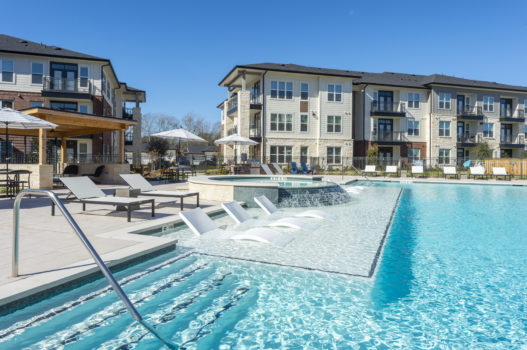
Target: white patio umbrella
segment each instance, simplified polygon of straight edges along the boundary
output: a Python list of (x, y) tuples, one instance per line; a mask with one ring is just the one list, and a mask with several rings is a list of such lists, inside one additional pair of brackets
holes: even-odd
[(8, 168), (9, 162), (8, 145), (9, 139), (8, 128), (17, 129), (53, 129), (57, 127), (57, 125), (52, 123), (24, 113), (19, 111), (14, 110), (10, 108), (0, 108), (0, 127), (3, 123), (5, 126), (6, 145), (5, 149), (6, 167), (6, 172), (10, 171)]
[(177, 162), (179, 160), (180, 145), (182, 141), (189, 143), (193, 142), (196, 143), (208, 143), (208, 141), (186, 130), (181, 128), (165, 131), (154, 134), (151, 136), (170, 139), (178, 141), (177, 156)]
[(248, 138), (241, 136), (238, 134), (232, 134), (232, 135), (213, 141), (217, 144), (232, 145), (234, 146), (234, 161), (236, 165), (236, 145), (255, 145), (259, 143)]

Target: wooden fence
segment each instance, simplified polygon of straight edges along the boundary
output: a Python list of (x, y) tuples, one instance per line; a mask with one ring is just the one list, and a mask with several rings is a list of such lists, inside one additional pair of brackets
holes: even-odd
[(505, 158), (501, 159), (487, 159), (483, 161), (487, 174), (492, 174), (492, 167), (501, 167), (505, 168), (508, 174), (516, 176), (527, 176), (527, 159), (511, 158)]

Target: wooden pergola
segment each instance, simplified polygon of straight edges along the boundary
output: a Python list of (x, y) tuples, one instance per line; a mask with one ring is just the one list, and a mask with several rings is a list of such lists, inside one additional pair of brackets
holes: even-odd
[[(66, 159), (66, 138), (94, 134), (111, 131), (119, 131), (119, 162), (124, 164), (124, 138), (125, 130), (130, 126), (137, 125), (136, 121), (111, 117), (105, 117), (87, 114), (63, 111), (40, 107), (21, 110), (25, 113), (56, 124), (58, 127), (52, 130), (38, 129), (33, 130), (29, 129), (9, 129), (9, 135), (38, 136), (39, 140), (39, 164), (46, 164), (46, 145), (47, 137), (57, 138), (61, 138), (61, 163), (64, 163)], [(0, 134), (5, 133), (5, 128), (0, 128)]]

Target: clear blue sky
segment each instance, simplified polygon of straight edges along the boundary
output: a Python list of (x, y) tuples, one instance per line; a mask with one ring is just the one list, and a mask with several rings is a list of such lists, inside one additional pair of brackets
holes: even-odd
[(288, 63), (375, 72), (389, 71), (422, 74), (440, 73), (469, 78), (527, 86), (527, 1), (403, 1), (163, 1), (17, 1), (5, 2), (2, 6), (2, 32), (6, 34), (110, 58), (120, 79), (130, 85), (147, 91), (147, 102), (143, 107), (144, 112), (158, 112), (180, 117), (190, 111), (212, 121), (220, 120), (216, 105), (226, 97), (226, 90), (216, 85), (235, 64), (267, 62)]

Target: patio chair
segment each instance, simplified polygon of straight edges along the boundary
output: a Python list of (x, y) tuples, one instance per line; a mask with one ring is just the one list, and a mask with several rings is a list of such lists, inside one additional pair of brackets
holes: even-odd
[(424, 177), (424, 169), (422, 165), (413, 165), (411, 169), (411, 176), (413, 177), (415, 175), (422, 175), (420, 176)]
[(138, 189), (141, 191), (140, 196), (152, 196), (165, 197), (176, 198), (180, 199), (180, 210), (183, 211), (184, 201), (183, 203), (185, 197), (189, 197), (196, 196), (196, 207), (199, 207), (199, 192), (190, 192), (168, 191), (156, 190), (142, 175), (138, 174), (120, 174), (121, 178), (128, 184), (130, 188), (134, 189)]
[(228, 231), (219, 228), (201, 208), (197, 208), (179, 213), (180, 217), (189, 227), (195, 235), (209, 238), (218, 239), (248, 240), (273, 244), (283, 247), (293, 240), (292, 237), (284, 233), (268, 228), (260, 227), (247, 230), (243, 232), (239, 231)]
[[(253, 198), (255, 203), (259, 205), (269, 216), (276, 213), (280, 213), (277, 207), (264, 195)], [(333, 216), (323, 211), (319, 210), (309, 210), (294, 214), (295, 217), (304, 217), (320, 219), (333, 219)]]
[(284, 175), (284, 173), (281, 167), (276, 163), (271, 163), (271, 164), (274, 168), (278, 175)]
[(493, 178), (494, 176), (497, 180), (499, 177), (503, 177), (504, 180), (507, 180), (508, 177), (509, 182), (512, 178), (512, 175), (508, 174), (505, 168), (503, 167), (494, 167), (492, 168), (493, 172)]
[(485, 169), (483, 166), (476, 166), (474, 167), (470, 167), (469, 170), (470, 168), (469, 179), (471, 175), (475, 180), (478, 177), (486, 179), (488, 179), (488, 175), (486, 174)]
[(296, 162), (291, 162), (291, 170), (292, 168), (291, 174), (301, 174), (301, 169), (298, 169)]
[(394, 175), (398, 176), (398, 167), (395, 165), (387, 165), (384, 174), (386, 176), (390, 175)]
[(362, 175), (365, 176), (367, 174), (371, 174), (377, 176), (376, 166), (374, 165), (366, 165), (364, 170), (362, 171)]
[(102, 174), (105, 168), (105, 165), (101, 165), (99, 166), (98, 166), (93, 174), (82, 174), (82, 176), (86, 176), (91, 178), (93, 181), (98, 182), (93, 178), (97, 178), (98, 179)]
[[(79, 201), (83, 204), (82, 209), (84, 212), (86, 209), (86, 204), (98, 204), (107, 205), (122, 206), (127, 208), (127, 221), (131, 222), (131, 212), (137, 208), (139, 208), (139, 205), (147, 203), (151, 204), (151, 214), (153, 218), (155, 215), (155, 203), (154, 199), (146, 199), (123, 197), (106, 197), (105, 193), (95, 185), (95, 183), (88, 177), (83, 176), (79, 177), (64, 177), (60, 179), (64, 184)], [(52, 215), (54, 215), (55, 209), (52, 201)]]
[(451, 166), (444, 166), (443, 169), (443, 174), (445, 179), (449, 176), (454, 176), (457, 180), (458, 178), (458, 174), (456, 168), (457, 167)]
[(61, 177), (73, 176), (77, 176), (79, 171), (79, 169), (78, 165), (74, 164), (70, 164), (65, 167), (62, 174), (57, 174), (53, 179), (53, 183), (60, 184), (58, 185), (64, 186), (64, 185), (60, 180)]
[(270, 168), (268, 164), (261, 164), (261, 168), (267, 176), (268, 175), (272, 175), (270, 176), (274, 175), (274, 174)]
[[(240, 224), (246, 222), (257, 221), (236, 201), (231, 201), (229, 202), (222, 202), (222, 207), (227, 213), (236, 223)], [(291, 217), (284, 217), (272, 222), (266, 224), (265, 226), (274, 227), (286, 227), (296, 229), (301, 229), (309, 231), (313, 231), (316, 227), (303, 219)]]
[(309, 174), (310, 172), (313, 176), (314, 173), (314, 171), (313, 167), (309, 167), (308, 169), (306, 162), (301, 162), (301, 166), (302, 172), (305, 174)]

